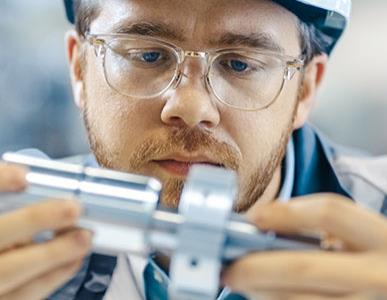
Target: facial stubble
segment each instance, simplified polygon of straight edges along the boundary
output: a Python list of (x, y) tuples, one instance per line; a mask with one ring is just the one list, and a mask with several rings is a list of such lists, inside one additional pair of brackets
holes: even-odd
[[(178, 129), (174, 128), (167, 131), (167, 137), (162, 140), (152, 137), (141, 142), (132, 153), (124, 153), (130, 157), (124, 164), (120, 164), (119, 155), (104, 145), (99, 136), (95, 124), (91, 115), (89, 101), (86, 100), (82, 111), (84, 122), (88, 136), (91, 149), (93, 152), (99, 165), (106, 168), (112, 169), (145, 175), (143, 171), (144, 164), (148, 164), (152, 159), (183, 150), (188, 153), (193, 152), (206, 152), (211, 151), (218, 161), (221, 161), (223, 166), (238, 172), (241, 162), (237, 150), (232, 146), (218, 140), (208, 131), (196, 128), (182, 128)], [(240, 190), (238, 194), (238, 200), (233, 208), (237, 212), (244, 212), (250, 208), (262, 195), (271, 181), (274, 173), (283, 160), (286, 152), (286, 147), (293, 130), (293, 124), (297, 109), (298, 101), (296, 101), (291, 117), (281, 135), (280, 139), (266, 158), (261, 160), (260, 164), (248, 179), (248, 183), (244, 185), (244, 190)], [(177, 208), (181, 192), (184, 186), (184, 179), (177, 177), (171, 177), (162, 180), (163, 188), (161, 199), (163, 205), (170, 208)], [(243, 186), (240, 182), (239, 187)]]

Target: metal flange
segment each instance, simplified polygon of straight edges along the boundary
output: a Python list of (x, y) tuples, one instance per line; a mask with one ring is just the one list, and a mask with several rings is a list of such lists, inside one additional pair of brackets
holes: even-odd
[(192, 167), (189, 174), (180, 199), (179, 212), (184, 218), (184, 222), (177, 228), (178, 245), (171, 258), (170, 272), (171, 282), (169, 293), (171, 299), (198, 300), (215, 300), (218, 289), (224, 247), (226, 239), (226, 225), (228, 224), (237, 190), (236, 177), (235, 172), (211, 166), (202, 165)]

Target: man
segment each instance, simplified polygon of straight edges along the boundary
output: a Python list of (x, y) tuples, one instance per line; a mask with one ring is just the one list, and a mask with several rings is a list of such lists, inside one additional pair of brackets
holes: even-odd
[[(329, 54), (344, 28), (349, 1), (189, 0), (132, 0), (92, 1), (80, 0), (75, 3), (76, 31), (70, 31), (66, 37), (75, 102), (82, 112), (94, 155), (83, 158), (83, 163), (158, 177), (164, 184), (162, 205), (175, 209), (189, 167), (196, 163), (206, 163), (235, 170), (239, 177), (239, 193), (234, 210), (244, 213), (262, 229), (294, 234), (312, 231), (324, 234), (326, 242), (341, 243), (343, 252), (286, 252), (254, 253), (237, 261), (223, 271), (222, 281), (226, 287), (221, 292), (218, 299), (241, 299), (233, 290), (252, 298), (283, 299), (369, 298), (387, 297), (387, 221), (377, 213), (368, 211), (364, 206), (382, 212), (387, 208), (386, 159), (357, 158), (346, 155), (320, 137), (306, 122), (317, 91), (323, 78)], [(61, 299), (166, 299), (168, 284), (167, 263), (158, 255), (146, 261), (123, 255), (117, 259), (92, 254), (82, 261), (90, 246), (90, 233), (72, 228), (81, 211), (75, 201), (48, 202), (0, 216), (0, 294), (5, 299), (39, 299), (48, 295), (66, 281), (82, 265), (76, 276), (49, 298)], [(25, 187), (24, 170), (2, 165), (0, 184), (2, 191), (19, 191)], [(51, 241), (38, 245), (30, 242), (32, 235), (43, 229), (56, 229), (59, 234)]]

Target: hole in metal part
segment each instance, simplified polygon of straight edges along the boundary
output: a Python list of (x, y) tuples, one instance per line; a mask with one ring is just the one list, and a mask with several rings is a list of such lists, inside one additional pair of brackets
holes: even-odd
[(199, 263), (199, 261), (195, 258), (191, 258), (191, 259), (190, 263), (191, 267), (197, 267)]

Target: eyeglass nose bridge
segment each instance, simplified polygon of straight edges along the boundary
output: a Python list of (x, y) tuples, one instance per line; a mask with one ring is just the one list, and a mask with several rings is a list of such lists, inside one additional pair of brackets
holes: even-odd
[(177, 87), (181, 81), (182, 77), (189, 78), (191, 78), (189, 76), (182, 71), (182, 66), (185, 61), (185, 57), (200, 59), (205, 59), (207, 64), (206, 68), (206, 72), (201, 77), (201, 79), (205, 79), (206, 85), (208, 80), (207, 78), (208, 76), (208, 70), (209, 52), (199, 51), (185, 50), (187, 51), (182, 51), (180, 54), (180, 59), (179, 66), (177, 72), (176, 77), (173, 84), (173, 88), (177, 88)]
[(183, 57), (186, 58), (184, 57), (201, 58), (206, 59), (208, 58), (208, 54), (207, 52), (199, 51), (193, 51), (189, 50), (187, 51), (183, 51)]

